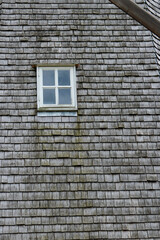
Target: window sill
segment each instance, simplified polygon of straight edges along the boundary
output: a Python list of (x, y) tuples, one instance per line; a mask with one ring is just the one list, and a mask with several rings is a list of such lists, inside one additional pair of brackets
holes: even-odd
[(37, 111), (37, 116), (43, 117), (50, 116), (60, 116), (73, 117), (77, 117), (77, 111), (39, 111), (38, 113)]

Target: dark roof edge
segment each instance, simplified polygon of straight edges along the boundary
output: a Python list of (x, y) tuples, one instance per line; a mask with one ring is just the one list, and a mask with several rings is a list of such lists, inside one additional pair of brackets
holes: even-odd
[(160, 37), (160, 21), (155, 17), (139, 6), (134, 2), (131, 0), (110, 0), (110, 2), (111, 2), (124, 11), (133, 18), (144, 26), (153, 33)]

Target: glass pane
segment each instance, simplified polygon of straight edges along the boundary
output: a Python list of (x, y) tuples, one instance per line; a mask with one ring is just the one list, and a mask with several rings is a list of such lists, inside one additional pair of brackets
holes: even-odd
[(43, 86), (54, 86), (55, 84), (55, 71), (53, 70), (43, 70)]
[(61, 86), (70, 86), (70, 70), (58, 70), (58, 85)]
[(43, 89), (43, 104), (55, 104), (55, 89)]
[(59, 104), (71, 104), (71, 89), (69, 88), (66, 89), (62, 88), (63, 89), (59, 89)]

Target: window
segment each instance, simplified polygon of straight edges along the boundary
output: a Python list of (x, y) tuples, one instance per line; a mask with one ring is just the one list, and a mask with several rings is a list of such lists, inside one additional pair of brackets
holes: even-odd
[(37, 69), (37, 91), (38, 109), (44, 111), (48, 110), (49, 111), (53, 111), (57, 110), (59, 111), (63, 110), (65, 111), (72, 110), (76, 110), (77, 106), (76, 95), (76, 78), (75, 67), (49, 67), (38, 66)]

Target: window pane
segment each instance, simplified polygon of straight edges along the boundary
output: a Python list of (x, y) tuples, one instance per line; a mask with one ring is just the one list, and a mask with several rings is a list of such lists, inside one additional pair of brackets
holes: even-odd
[(53, 70), (43, 70), (43, 86), (54, 86), (55, 84), (55, 71)]
[(69, 88), (70, 89), (66, 88), (68, 89), (59, 89), (59, 104), (71, 104), (71, 89)]
[(43, 89), (43, 104), (55, 104), (55, 89)]
[(58, 70), (58, 85), (61, 86), (70, 86), (70, 70)]

